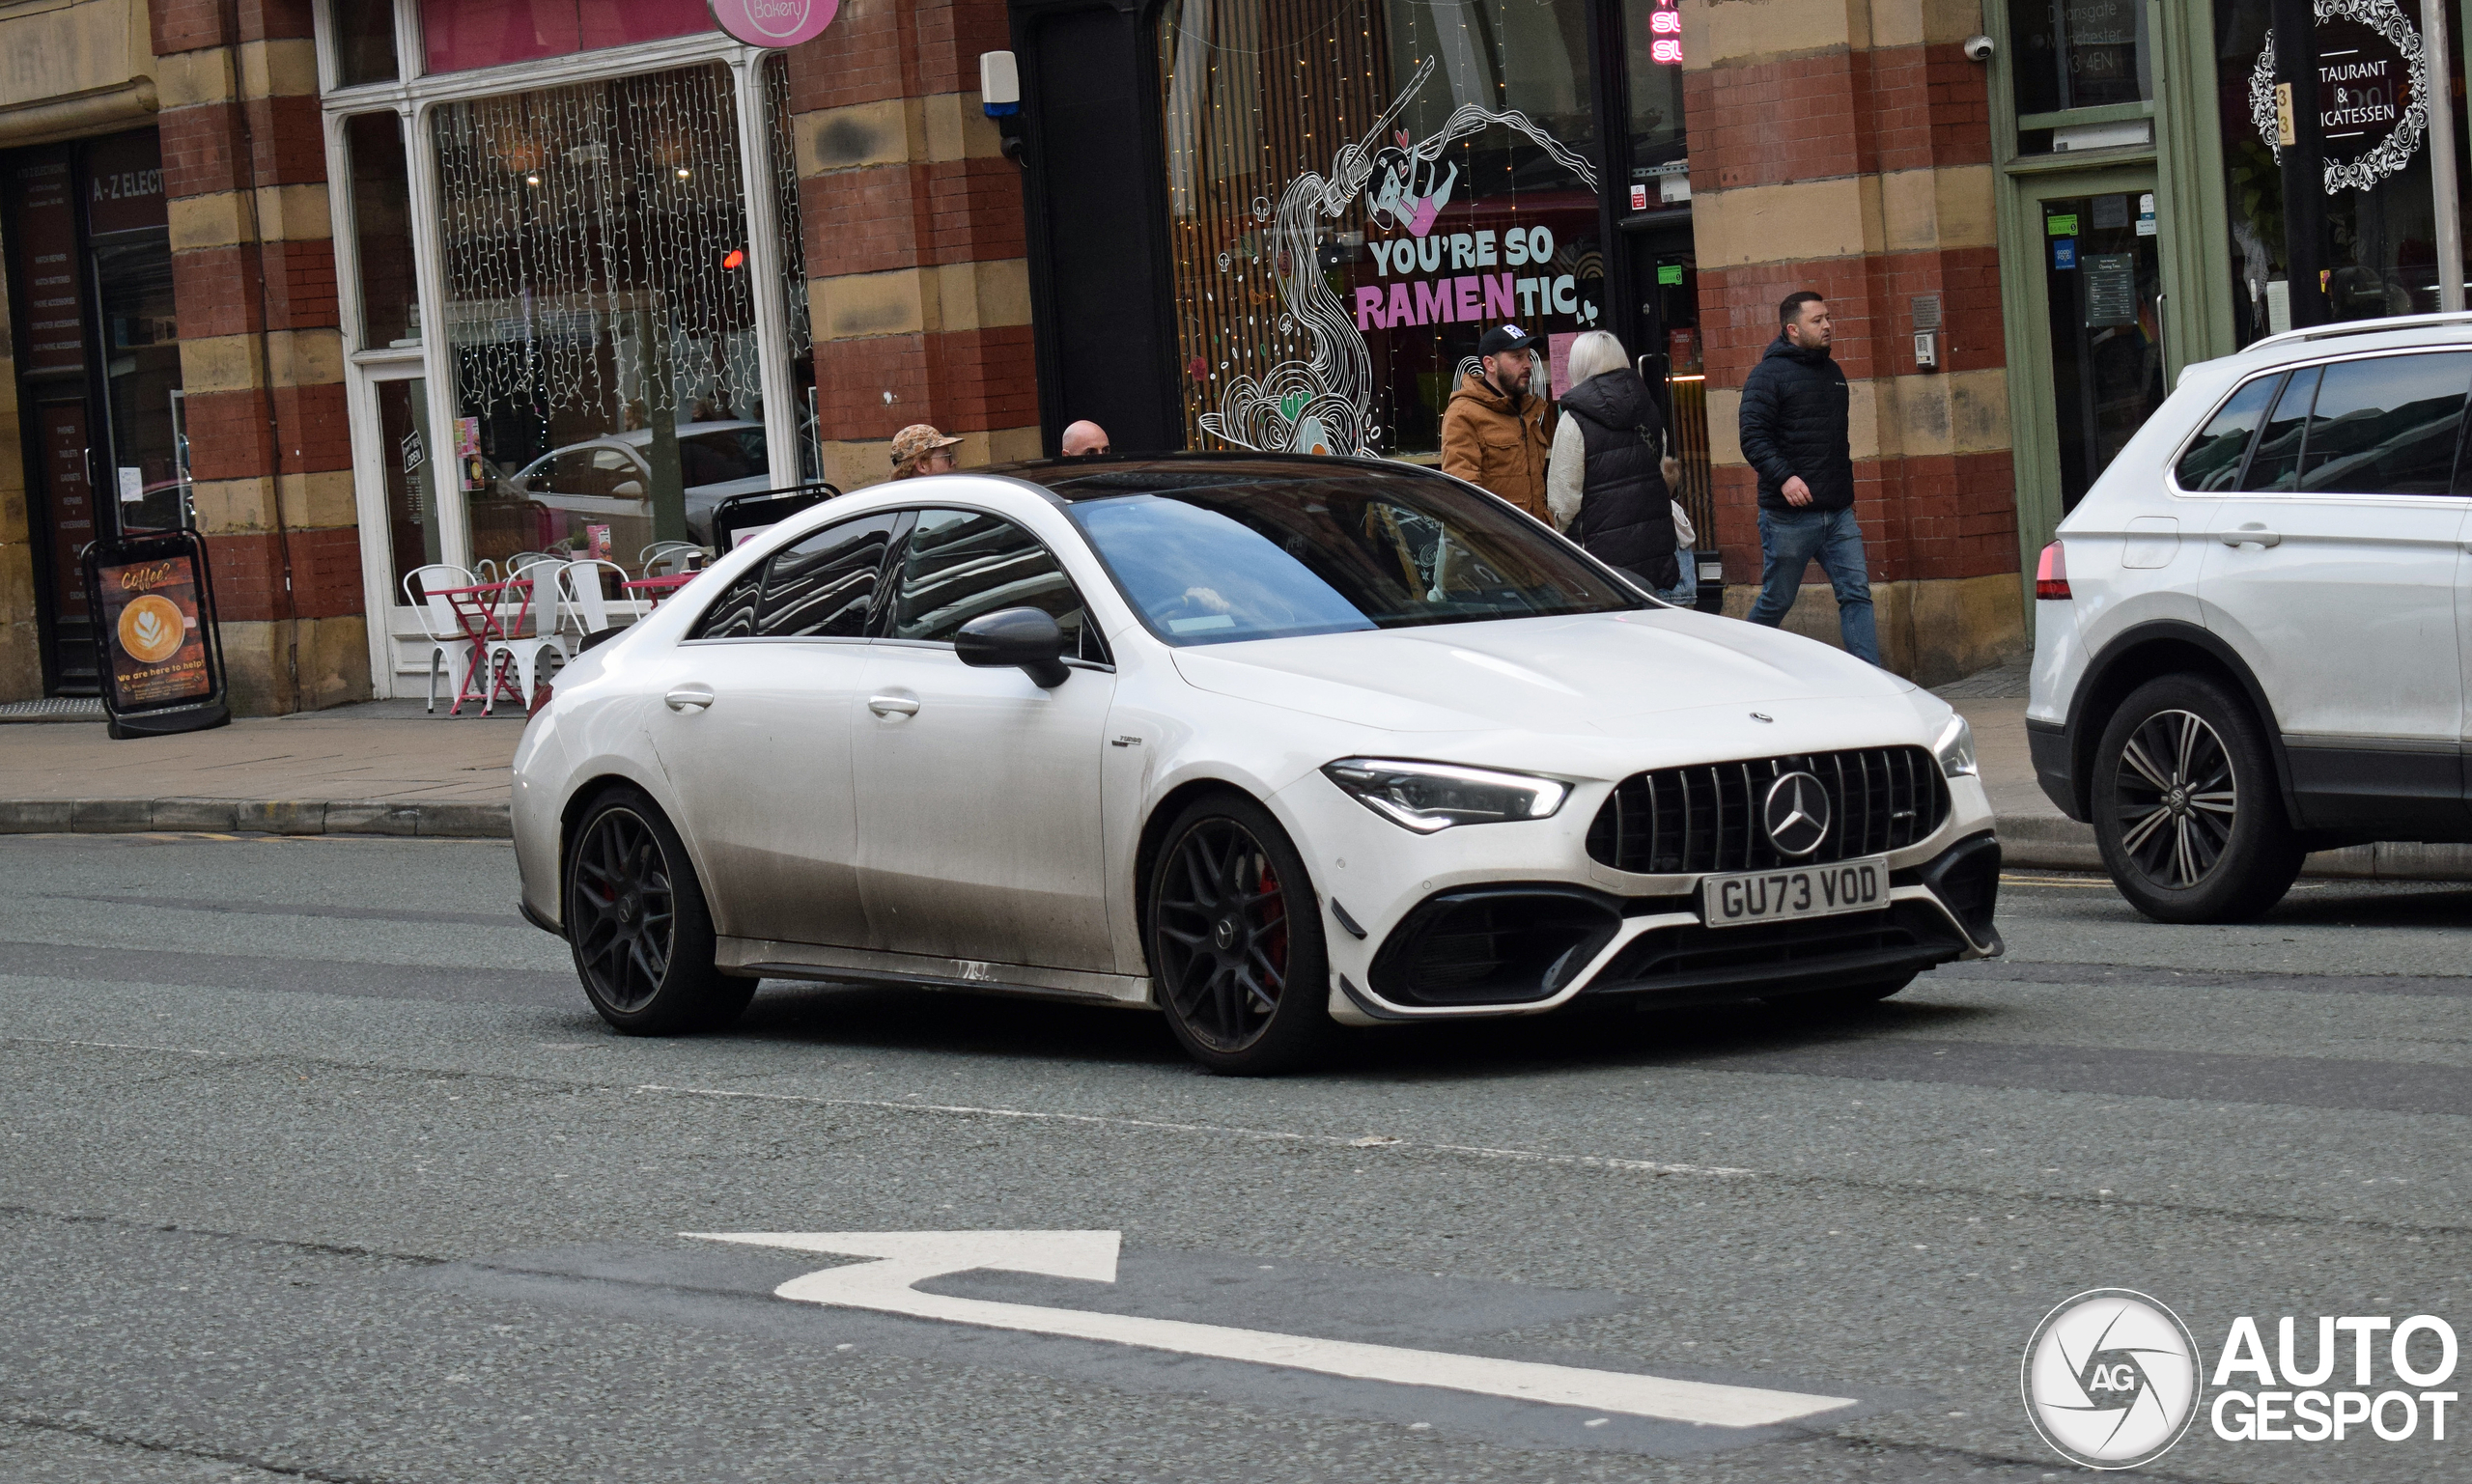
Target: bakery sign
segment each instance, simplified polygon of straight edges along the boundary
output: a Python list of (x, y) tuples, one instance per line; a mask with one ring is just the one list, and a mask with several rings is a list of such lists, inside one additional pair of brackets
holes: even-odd
[[(2428, 60), (2421, 34), (2393, 0), (2314, 0), (2318, 69), (2317, 117), (2322, 141), (2325, 193), (2368, 189), (2402, 169), (2420, 148), (2427, 128)], [(2275, 41), (2271, 30), (2248, 79), (2252, 118), (2264, 143), (2280, 162), (2275, 93)]]

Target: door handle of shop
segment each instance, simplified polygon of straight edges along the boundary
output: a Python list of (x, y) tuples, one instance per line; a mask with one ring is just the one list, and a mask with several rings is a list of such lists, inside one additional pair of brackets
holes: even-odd
[(914, 697), (894, 693), (883, 693), (871, 697), (867, 703), (870, 711), (880, 717), (894, 715), (913, 715), (919, 711), (919, 703)]
[(674, 712), (700, 711), (712, 705), (716, 694), (708, 687), (701, 686), (685, 686), (668, 690), (664, 697), (665, 704)]
[(2228, 546), (2256, 546), (2262, 548), (2277, 546), (2282, 539), (2279, 534), (2255, 523), (2250, 523), (2233, 530), (2219, 533), (2220, 540)]

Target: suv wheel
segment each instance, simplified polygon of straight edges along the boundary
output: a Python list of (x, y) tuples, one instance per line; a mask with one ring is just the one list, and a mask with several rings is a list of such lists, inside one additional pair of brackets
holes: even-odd
[(2265, 737), (2246, 704), (2209, 678), (2173, 674), (2150, 681), (2134, 691), (2112, 716), (2095, 749), (2092, 785), (2093, 824), (2107, 870), (2125, 898), (2149, 918), (2177, 923), (2243, 921), (2257, 916), (2284, 897), (2305, 855), (2285, 815)]

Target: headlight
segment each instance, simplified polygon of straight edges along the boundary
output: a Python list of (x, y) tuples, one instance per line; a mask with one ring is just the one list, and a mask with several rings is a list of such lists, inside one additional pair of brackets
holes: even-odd
[(1555, 814), (1570, 792), (1560, 781), (1524, 774), (1433, 763), (1350, 758), (1328, 764), (1322, 770), (1334, 784), (1379, 815), (1410, 830), (1428, 834), (1458, 825), (1541, 819)]
[(1970, 726), (1964, 715), (1952, 715), (1935, 742), (1933, 750), (1947, 777), (1978, 776), (1977, 755)]

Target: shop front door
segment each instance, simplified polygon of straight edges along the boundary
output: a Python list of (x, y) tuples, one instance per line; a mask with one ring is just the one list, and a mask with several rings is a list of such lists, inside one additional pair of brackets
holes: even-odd
[(2138, 167), (2065, 176), (2031, 194), (2025, 215), (2039, 247), (2037, 308), (2027, 329), (2035, 348), (2030, 371), (2041, 373), (2051, 416), (2019, 434), (2043, 442), (2041, 464), (2059, 496), (2055, 516), (2072, 509), (2169, 392), (2161, 316), (2166, 303), (2154, 169)]

